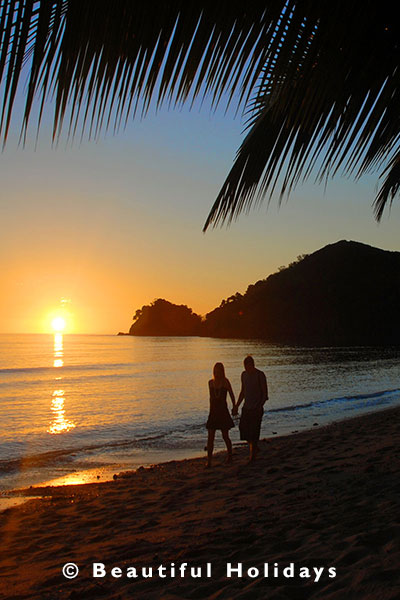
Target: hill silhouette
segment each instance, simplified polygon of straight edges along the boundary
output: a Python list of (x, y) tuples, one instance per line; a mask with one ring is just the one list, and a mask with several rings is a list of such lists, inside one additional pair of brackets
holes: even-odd
[(194, 313), (191, 309), (184, 305), (177, 305), (163, 299), (158, 299), (149, 305), (145, 305), (141, 309), (137, 310), (133, 318), (134, 322), (129, 331), (129, 335), (168, 336), (183, 336), (200, 335), (201, 331), (200, 329), (202, 320), (200, 316)]
[(183, 321), (173, 316), (174, 305), (165, 301), (155, 301), (166, 303), (162, 324), (155, 308), (145, 311), (145, 318), (139, 315), (131, 329), (130, 334), (147, 335), (203, 335), (213, 337), (258, 338), (274, 343), (312, 345), (398, 345), (400, 338), (400, 252), (390, 252), (352, 241), (338, 241), (309, 255), (301, 256), (287, 267), (248, 287), (246, 294), (237, 293), (222, 301), (219, 307), (208, 313), (203, 320), (186, 307), (187, 320)]

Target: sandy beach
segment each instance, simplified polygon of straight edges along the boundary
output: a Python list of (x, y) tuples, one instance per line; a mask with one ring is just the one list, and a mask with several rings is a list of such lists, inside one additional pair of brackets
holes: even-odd
[[(171, 599), (207, 598), (342, 599), (396, 599), (400, 593), (400, 484), (399, 475), (400, 409), (391, 409), (290, 436), (262, 441), (258, 462), (248, 465), (246, 448), (236, 449), (233, 465), (224, 464), (225, 453), (216, 454), (213, 469), (205, 469), (205, 458), (171, 462), (119, 476), (116, 480), (105, 483), (30, 489), (24, 493), (42, 497), (1, 513), (0, 596), (12, 599), (160, 598)], [(62, 566), (74, 562), (79, 568), (79, 576), (70, 580), (62, 575)], [(93, 577), (93, 563), (97, 563), (97, 575), (106, 573), (104, 577)]]

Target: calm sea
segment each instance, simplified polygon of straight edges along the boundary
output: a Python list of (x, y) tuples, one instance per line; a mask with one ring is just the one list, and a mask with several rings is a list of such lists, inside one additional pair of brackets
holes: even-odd
[[(253, 354), (257, 366), (267, 373), (271, 399), (263, 420), (262, 435), (268, 438), (400, 404), (400, 350), (391, 348), (305, 348), (269, 345), (264, 342), (190, 337), (184, 338), (71, 335), (0, 335), (0, 491), (42, 482), (77, 482), (104, 479), (117, 472), (156, 462), (204, 455), (208, 406), (207, 382), (215, 362), (222, 361), (237, 396), (244, 355)], [(231, 436), (234, 442), (240, 442), (236, 427)], [(217, 433), (217, 448), (222, 446)]]

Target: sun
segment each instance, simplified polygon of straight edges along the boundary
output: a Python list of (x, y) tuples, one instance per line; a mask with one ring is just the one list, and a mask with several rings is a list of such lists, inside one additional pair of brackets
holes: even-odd
[(51, 323), (52, 327), (55, 332), (61, 332), (65, 329), (66, 325), (66, 322), (64, 318), (60, 316), (56, 316), (58, 317), (53, 318)]

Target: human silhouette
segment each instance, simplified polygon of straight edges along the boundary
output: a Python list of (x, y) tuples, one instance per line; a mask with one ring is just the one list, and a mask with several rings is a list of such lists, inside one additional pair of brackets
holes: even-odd
[(208, 430), (207, 453), (207, 467), (211, 467), (215, 435), (216, 431), (220, 429), (228, 451), (227, 462), (232, 462), (232, 444), (229, 435), (229, 429), (234, 427), (234, 423), (229, 413), (226, 400), (228, 392), (232, 400), (233, 410), (235, 406), (235, 399), (231, 385), (225, 374), (224, 365), (218, 361), (214, 366), (213, 371), (213, 378), (208, 382), (210, 398), (210, 410), (206, 426)]
[(249, 444), (249, 457), (250, 461), (254, 461), (258, 451), (258, 443), (260, 435), (260, 430), (264, 404), (268, 399), (268, 389), (267, 380), (265, 374), (255, 367), (253, 356), (247, 356), (244, 360), (245, 371), (242, 372), (241, 379), (241, 388), (237, 403), (232, 410), (232, 414), (236, 415), (241, 402), (244, 400), (239, 426), (241, 440), (246, 440)]

